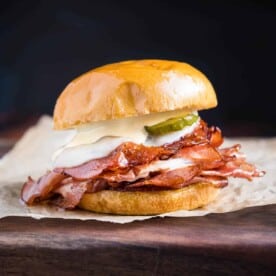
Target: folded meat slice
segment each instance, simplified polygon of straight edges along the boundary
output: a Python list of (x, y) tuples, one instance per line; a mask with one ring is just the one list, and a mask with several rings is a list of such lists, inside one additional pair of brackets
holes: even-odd
[(215, 170), (210, 170), (206, 169), (201, 172), (201, 175), (206, 176), (234, 177), (245, 178), (251, 181), (253, 177), (259, 177), (265, 175), (264, 171), (259, 170), (252, 164), (246, 162), (245, 154), (240, 152), (241, 144), (237, 144), (230, 147), (217, 150), (223, 156), (224, 164)]
[(29, 204), (33, 204), (35, 200), (43, 200), (48, 198), (52, 195), (52, 191), (56, 189), (60, 184), (63, 179), (67, 177), (66, 176), (52, 171), (48, 172), (37, 181), (33, 180), (30, 176), (27, 181), (24, 185), (21, 191), (21, 197), (23, 201)]
[(198, 183), (209, 183), (218, 188), (222, 188), (228, 185), (228, 179), (226, 177), (218, 176), (196, 176), (188, 182), (187, 181), (186, 186), (192, 185)]
[(148, 179), (143, 179), (133, 184), (127, 185), (125, 187), (126, 189), (135, 188), (143, 186), (148, 186), (146, 185), (152, 186), (165, 187), (163, 188), (175, 189), (179, 188), (184, 187), (186, 183), (187, 183), (200, 172), (200, 167), (196, 165), (192, 165), (187, 167), (179, 169), (167, 171), (152, 177)]
[(245, 178), (251, 181), (253, 177), (259, 177), (264, 175), (264, 172), (259, 170), (253, 165), (248, 163), (243, 160), (239, 159), (238, 159), (231, 161), (227, 162), (222, 166), (218, 168), (215, 170), (203, 170), (201, 173), (202, 176), (211, 176), (234, 177)]
[(74, 180), (71, 178), (66, 184), (62, 185), (53, 191), (54, 194), (58, 194), (61, 196), (55, 199), (54, 199), (53, 203), (63, 208), (67, 209), (71, 209), (78, 205), (83, 195), (87, 190), (88, 181), (78, 181)]
[(170, 152), (162, 147), (148, 147), (143, 145), (139, 145), (131, 142), (126, 142), (121, 145), (114, 150), (111, 154), (106, 157), (94, 159), (79, 166), (68, 168), (58, 168), (54, 169), (54, 172), (67, 175), (79, 180), (92, 179), (100, 174), (104, 171), (117, 171), (121, 169), (127, 168), (143, 164), (148, 164), (161, 156), (166, 156), (171, 154)]
[(218, 127), (214, 126), (213, 126), (209, 128), (208, 129), (207, 136), (211, 146), (215, 147), (219, 147), (223, 143), (223, 139), (221, 131)]
[(198, 145), (191, 146), (189, 147), (185, 147), (179, 150), (174, 157), (176, 158), (178, 157), (182, 157), (186, 159), (190, 160), (195, 163), (200, 164), (202, 169), (209, 169), (216, 168), (223, 165), (225, 163), (222, 156), (215, 148), (208, 144), (200, 144)]
[(181, 138), (181, 139), (170, 144), (165, 144), (164, 147), (174, 153), (175, 153), (180, 149), (184, 147), (192, 146), (193, 145), (204, 144), (208, 143), (210, 146), (214, 147), (218, 147), (223, 143), (223, 139), (221, 131), (218, 127), (213, 127), (213, 126), (208, 128), (207, 124), (202, 120), (200, 120), (200, 123), (196, 129), (192, 133), (187, 135), (187, 136)]
[(54, 171), (55, 172), (59, 174), (62, 174), (73, 177), (79, 180), (92, 179), (101, 173), (105, 170), (109, 168), (113, 168), (115, 170), (122, 167), (126, 167), (128, 165), (128, 161), (126, 160), (123, 152), (117, 152), (107, 157), (96, 159), (94, 159), (79, 166), (67, 168), (55, 168)]
[(235, 144), (233, 146), (221, 149), (218, 149), (219, 153), (223, 156), (224, 160), (227, 161), (234, 160), (235, 158), (239, 158), (240, 160), (244, 160), (245, 162), (246, 157), (244, 153), (240, 152), (241, 146), (240, 144)]

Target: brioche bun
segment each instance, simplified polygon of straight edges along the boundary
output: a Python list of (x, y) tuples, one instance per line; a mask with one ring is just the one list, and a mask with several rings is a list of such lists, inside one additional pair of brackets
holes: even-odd
[[(217, 103), (216, 94), (210, 82), (205, 75), (190, 65), (185, 63), (165, 60), (134, 60), (111, 64), (94, 69), (80, 76), (68, 84), (57, 100), (54, 112), (54, 129), (63, 129), (74, 128), (84, 124), (100, 121), (139, 116), (155, 113), (174, 111), (178, 110), (184, 113), (215, 107)], [(191, 210), (207, 204), (217, 196), (219, 189), (208, 183), (198, 183), (180, 189), (157, 191), (123, 191), (105, 190), (93, 193), (85, 193), (79, 204), (79, 208), (99, 213), (106, 213), (126, 215), (154, 215), (179, 210)]]
[(107, 213), (125, 215), (153, 215), (180, 210), (191, 210), (208, 204), (216, 198), (220, 189), (215, 187), (211, 184), (207, 183), (199, 183), (175, 190), (155, 191), (137, 192), (139, 191), (131, 192), (125, 192), (106, 190), (94, 193), (85, 193), (78, 206), (83, 209), (99, 213)]
[(58, 98), (54, 111), (54, 125), (55, 129), (62, 129), (73, 128), (83, 124), (104, 120), (109, 120), (142, 115), (158, 112), (181, 110), (187, 111), (207, 109), (217, 105), (216, 95), (210, 82), (206, 76), (189, 64), (175, 61), (161, 60), (133, 60), (106, 65), (92, 70), (82, 75), (71, 82), (67, 86)]

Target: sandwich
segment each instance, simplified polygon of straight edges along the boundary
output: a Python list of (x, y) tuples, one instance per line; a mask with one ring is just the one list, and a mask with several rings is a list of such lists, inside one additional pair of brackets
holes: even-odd
[(209, 126), (200, 116), (198, 111), (215, 107), (217, 103), (216, 94), (212, 85), (205, 75), (191, 65), (181, 62), (165, 60), (133, 60), (115, 63), (96, 68), (80, 76), (68, 84), (57, 100), (53, 114), (54, 128), (58, 130), (75, 129), (75, 134), (71, 141), (54, 153), (52, 169), (36, 180), (29, 177), (22, 187), (21, 198), (27, 205), (43, 204), (53, 204), (65, 209), (82, 209), (94, 212), (127, 215), (150, 215), (182, 210), (191, 210), (208, 204), (219, 197), (220, 190), (228, 185), (228, 177), (236, 177), (251, 180), (255, 177), (263, 176), (264, 172), (259, 170), (252, 164), (248, 163), (238, 144), (228, 147), (223, 147), (223, 137), (219, 127)]

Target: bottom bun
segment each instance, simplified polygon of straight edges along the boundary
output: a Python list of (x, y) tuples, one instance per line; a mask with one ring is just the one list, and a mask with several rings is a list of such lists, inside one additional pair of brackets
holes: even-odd
[(207, 183), (198, 183), (177, 190), (153, 191), (139, 192), (141, 191), (132, 192), (104, 190), (96, 193), (85, 193), (78, 206), (83, 209), (99, 213), (105, 213), (125, 215), (151, 215), (158, 214), (180, 210), (191, 210), (207, 204), (215, 199), (220, 189), (215, 187), (211, 184)]

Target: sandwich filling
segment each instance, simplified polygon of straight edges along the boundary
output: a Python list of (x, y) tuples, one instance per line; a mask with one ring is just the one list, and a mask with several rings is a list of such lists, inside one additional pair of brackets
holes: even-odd
[[(161, 146), (167, 143), (171, 143), (193, 132), (200, 122), (197, 112), (193, 112), (192, 114), (195, 118), (194, 123), (179, 130), (159, 135), (150, 135), (145, 129), (145, 125), (154, 125), (157, 123), (166, 121), (166, 119), (173, 117), (183, 117), (183, 111), (171, 111), (135, 117), (106, 121), (101, 121), (91, 124), (85, 125), (77, 129), (74, 137), (69, 143), (53, 154), (53, 168), (58, 167), (70, 167), (79, 165), (93, 159), (105, 157), (113, 150), (124, 142), (132, 142), (136, 144), (142, 144), (148, 146)], [(166, 129), (165, 125), (162, 129)]]
[[(43, 201), (51, 202), (63, 208), (70, 209), (75, 208), (79, 203), (84, 193), (95, 193), (102, 190), (127, 191), (153, 191), (178, 189), (201, 182), (211, 184), (218, 188), (222, 188), (228, 185), (228, 177), (238, 177), (250, 180), (254, 177), (262, 176), (264, 172), (259, 170), (253, 165), (246, 162), (245, 156), (241, 152), (238, 144), (228, 148), (221, 148), (223, 141), (220, 129), (216, 127), (210, 127), (195, 113), (191, 114), (183, 120), (164, 121), (170, 114), (163, 113), (145, 116), (103, 122), (94, 123), (92, 128), (84, 128), (79, 131), (70, 143), (54, 154), (53, 159), (53, 169), (49, 171), (38, 180), (34, 180), (30, 177), (23, 187), (21, 193), (21, 197), (24, 202), (30, 205)], [(154, 125), (147, 130), (144, 125)]]

